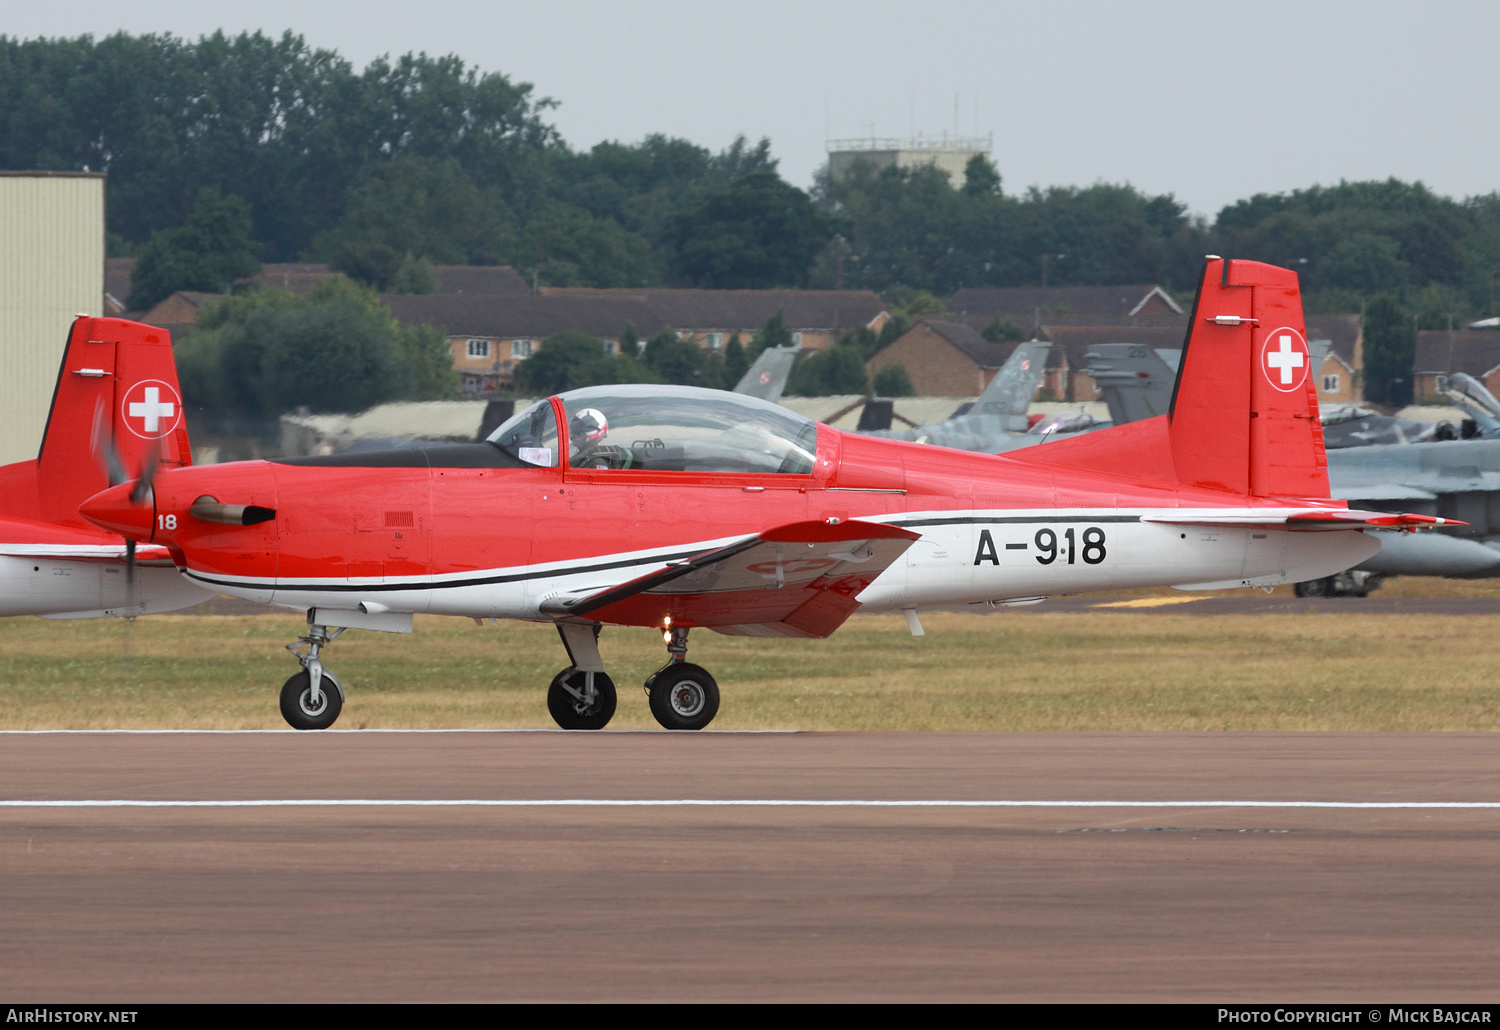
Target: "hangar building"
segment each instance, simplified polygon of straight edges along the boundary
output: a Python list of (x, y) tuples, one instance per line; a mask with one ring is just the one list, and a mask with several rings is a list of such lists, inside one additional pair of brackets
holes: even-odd
[(69, 328), (75, 314), (102, 315), (104, 289), (105, 217), (105, 175), (97, 173), (47, 172), (0, 172), (0, 464), (36, 458)]

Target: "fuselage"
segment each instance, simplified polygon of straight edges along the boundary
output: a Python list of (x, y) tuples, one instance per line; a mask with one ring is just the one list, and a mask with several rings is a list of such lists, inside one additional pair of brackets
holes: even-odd
[[(118, 506), (114, 528), (166, 546), (189, 579), (212, 590), (292, 608), (335, 608), (543, 620), (540, 604), (553, 595), (623, 582), (735, 539), (796, 521), (862, 519), (902, 525), (922, 537), (859, 596), (864, 610), (945, 607), (1105, 589), (1161, 585), (1262, 585), (1331, 575), (1372, 554), (1380, 545), (1361, 532), (1298, 533), (1275, 529), (1158, 524), (1152, 515), (1255, 506), (1272, 512), (1289, 509), (1279, 502), (856, 435), (818, 425), (813, 467), (804, 473), (744, 473), (521, 466), (488, 459), (496, 450), (488, 444), (285, 462), (261, 461), (168, 470), (156, 477), (153, 506), (133, 516)], [(275, 517), (251, 526), (203, 522), (188, 511), (202, 497), (275, 510)], [(96, 517), (110, 505), (91, 502)]]

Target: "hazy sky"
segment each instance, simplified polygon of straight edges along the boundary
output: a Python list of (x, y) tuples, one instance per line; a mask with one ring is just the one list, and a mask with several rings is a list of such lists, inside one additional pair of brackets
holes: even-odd
[(708, 0), (639, 2), (468, 0), (278, 0), (225, 4), (202, 0), (79, 0), (50, 4), (11, 2), (0, 17), (0, 33), (18, 37), (165, 31), (192, 37), (218, 28), (300, 32), (312, 45), (336, 49), (358, 66), (383, 53), (455, 53), (487, 70), (501, 71), (561, 103), (550, 117), (573, 147), (664, 132), (719, 150), (739, 135), (769, 138), (788, 180), (808, 186), (829, 137), (990, 132), (1007, 192), (1037, 185), (1129, 182), (1148, 192), (1173, 192), (1193, 210), (1209, 214), (1242, 197), (1346, 179), (1419, 178), (1441, 193), (1460, 197), (1500, 189), (1500, 60), (1500, 3), (1470, 2), (1113, 2), (759, 0), (730, 4)]

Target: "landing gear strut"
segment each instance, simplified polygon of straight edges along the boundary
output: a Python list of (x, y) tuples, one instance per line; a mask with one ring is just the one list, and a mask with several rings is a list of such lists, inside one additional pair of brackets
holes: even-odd
[(327, 729), (338, 719), (344, 699), (343, 686), (332, 673), (324, 669), (320, 657), (321, 649), (344, 632), (343, 628), (330, 629), (320, 625), (311, 625), (308, 634), (286, 648), (297, 658), (303, 669), (285, 682), (280, 695), (280, 707), (284, 718), (294, 729), (305, 730)]
[(670, 661), (645, 681), (651, 712), (661, 726), (670, 730), (697, 730), (706, 727), (716, 715), (720, 701), (717, 683), (707, 671), (700, 666), (686, 662), (688, 627), (673, 627), (668, 632), (667, 644)]
[(572, 663), (554, 677), (548, 689), (547, 700), (549, 712), (559, 727), (568, 730), (597, 730), (604, 729), (616, 711), (617, 693), (613, 681), (604, 671), (597, 644), (597, 638), (602, 627), (596, 625), (558, 624), (558, 631)]
[(1366, 597), (1370, 591), (1380, 588), (1385, 574), (1358, 570), (1352, 570), (1322, 579), (1299, 582), (1294, 585), (1294, 594), (1298, 597)]

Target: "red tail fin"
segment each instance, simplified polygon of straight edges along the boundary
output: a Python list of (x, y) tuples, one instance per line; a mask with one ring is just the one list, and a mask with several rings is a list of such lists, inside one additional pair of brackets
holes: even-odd
[(1012, 457), (1038, 463), (1126, 475), (1223, 490), (1241, 495), (1317, 498), (1329, 497), (1326, 459), (1297, 278), (1290, 270), (1253, 261), (1208, 260), (1195, 304), (1168, 416), (1011, 453)]
[(1206, 263), (1175, 388), (1170, 418), (1171, 449), (1179, 482), (1189, 485), (1208, 486), (1256, 496), (1328, 497), (1329, 487), (1311, 358), (1307, 346), (1297, 275), (1290, 270), (1257, 262), (1214, 259)]
[(190, 465), (191, 453), (169, 333), (162, 329), (120, 319), (79, 317), (72, 325), (36, 467), (41, 517), (49, 521), (87, 525), (76, 510), (84, 500), (109, 486), (103, 455), (94, 453), (94, 425), (100, 412), (126, 475), (134, 478), (153, 449), (162, 465)]

